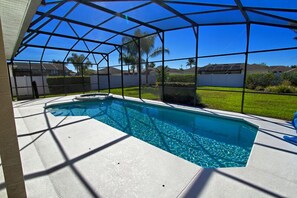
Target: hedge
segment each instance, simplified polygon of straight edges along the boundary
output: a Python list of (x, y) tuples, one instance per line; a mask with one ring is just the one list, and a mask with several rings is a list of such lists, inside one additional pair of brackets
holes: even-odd
[(297, 72), (293, 72), (295, 73), (283, 73), (282, 76), (282, 80), (288, 80), (286, 81), (292, 82), (290, 83), (294, 86), (297, 86)]
[[(67, 76), (66, 78), (65, 76), (65, 91), (66, 93), (79, 92), (86, 92), (91, 90), (90, 81), (90, 77), (71, 77)], [(64, 77), (58, 76), (56, 77), (51, 77), (47, 78), (48, 87), (50, 92), (50, 94), (59, 94), (64, 93)], [(84, 85), (83, 87), (83, 83), (84, 81)]]
[(293, 86), (297, 86), (297, 72), (293, 73), (283, 73), (282, 75), (278, 75), (273, 73), (255, 74), (248, 74), (247, 76), (246, 83), (246, 87), (250, 89), (263, 90), (267, 87), (282, 85), (284, 82), (288, 82)]
[(165, 82), (191, 82), (191, 83), (195, 82), (195, 75), (193, 74), (170, 74), (167, 81)]
[(274, 86), (280, 84), (281, 81), (281, 77), (276, 75), (272, 73), (265, 73), (263, 74), (251, 74), (247, 75), (246, 83), (246, 87), (250, 89), (254, 89), (257, 87), (262, 87), (264, 88), (268, 86)]

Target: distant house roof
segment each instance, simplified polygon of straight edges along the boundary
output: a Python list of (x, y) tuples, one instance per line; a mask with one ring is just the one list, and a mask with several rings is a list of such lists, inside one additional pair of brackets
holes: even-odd
[[(227, 64), (210, 64), (206, 66), (199, 68), (199, 73), (205, 72), (210, 73), (235, 73), (239, 72), (244, 71), (245, 64), (243, 63), (231, 63)], [(290, 70), (292, 68), (285, 66), (269, 66), (261, 64), (248, 64), (247, 67), (247, 73), (265, 73), (269, 72), (276, 73), (282, 73)]]
[[(110, 67), (109, 69), (109, 73), (112, 74), (121, 74), (121, 70), (118, 69), (113, 67)], [(106, 68), (99, 70), (98, 73), (102, 75), (108, 75), (108, 69), (106, 66)]]
[(199, 68), (198, 74), (199, 73), (241, 73), (242, 69), (243, 71), (244, 64), (242, 63), (233, 63), (231, 64), (210, 64), (206, 66)]
[(247, 69), (248, 73), (268, 73), (266, 72), (279, 73), (285, 72), (291, 69), (289, 68), (291, 67), (283, 66), (269, 66), (261, 64), (248, 64), (248, 68)]

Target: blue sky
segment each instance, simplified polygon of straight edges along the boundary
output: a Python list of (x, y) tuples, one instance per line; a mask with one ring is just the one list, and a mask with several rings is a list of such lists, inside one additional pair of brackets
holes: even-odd
[[(223, 25), (219, 26), (202, 26), (199, 30), (199, 56), (207, 56), (207, 55), (244, 52), (246, 47), (246, 32), (245, 25)], [(280, 48), (293, 47), (297, 47), (297, 40), (292, 39), (297, 35), (292, 29), (272, 27), (273, 26), (251, 25), (250, 51)], [(195, 56), (195, 39), (193, 30), (190, 28), (174, 31), (165, 32), (165, 48), (170, 49), (170, 55), (165, 54), (165, 59), (185, 58)], [(250, 54), (249, 59), (249, 63), (265, 63), (268, 65), (297, 65), (297, 50), (289, 50), (285, 51), (273, 52), (266, 53)], [(89, 9), (85, 6), (81, 6), (71, 13), (68, 18), (90, 23), (95, 25), (111, 16), (112, 15), (100, 13), (94, 10)], [(200, 58), (198, 64), (202, 66), (212, 63), (233, 63), (244, 62), (245, 55), (237, 55), (235, 56), (230, 56), (211, 58)], [(28, 48), (15, 59), (40, 60), (42, 49)], [(61, 39), (53, 36), (48, 45), (66, 48), (70, 48), (75, 42), (75, 40), (69, 39)], [(67, 52), (52, 50), (46, 50), (44, 56), (44, 60), (63, 60)], [(116, 29), (120, 28), (123, 23), (126, 28), (132, 27), (136, 24), (130, 21), (118, 18), (114, 23), (103, 24), (105, 28)], [(85, 38), (93, 39), (100, 38), (104, 40), (110, 37), (112, 34), (106, 32), (94, 30)], [(75, 36), (75, 34), (66, 23), (62, 23), (55, 32)], [(48, 36), (42, 36), (40, 35), (31, 41), (30, 44), (43, 45), (47, 42)], [(186, 68), (186, 60), (181, 61), (167, 62), (165, 64), (171, 67), (179, 68), (181, 67)], [(84, 35), (89, 29), (74, 24), (73, 27), (79, 36)], [(118, 65), (118, 52), (110, 54), (110, 65)], [(60, 16), (72, 6), (75, 4), (71, 1), (67, 6), (62, 8), (53, 13)], [(52, 21), (42, 31), (52, 31), (58, 21)], [(87, 50), (83, 43), (79, 42), (73, 49), (80, 49)], [(99, 48), (104, 52), (109, 52), (113, 47), (106, 45)], [(109, 42), (121, 42), (121, 36), (117, 36)], [(155, 44), (155, 47), (161, 47), (161, 42), (157, 36)], [(121, 11), (125, 8), (118, 5), (112, 8), (117, 11)], [(295, 13), (289, 13), (286, 17), (293, 17), (297, 16)], [(95, 48), (95, 43), (88, 43), (89, 48)], [(149, 60), (154, 61), (161, 60), (161, 56)], [(51, 7), (44, 8), (39, 8), (40, 11), (45, 11)], [(137, 16), (138, 13), (130, 13), (128, 14)], [(144, 30), (150, 32), (150, 29), (144, 27)], [(99, 66), (104, 67), (106, 62)], [(149, 15), (149, 17), (157, 17), (154, 15)], [(150, 8), (155, 10), (155, 7)]]

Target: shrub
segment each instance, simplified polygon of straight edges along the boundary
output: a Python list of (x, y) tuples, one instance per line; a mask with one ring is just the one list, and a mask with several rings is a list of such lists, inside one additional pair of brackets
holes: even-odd
[[(164, 98), (163, 101), (166, 102), (177, 104), (180, 104), (193, 106), (194, 98), (194, 96), (185, 95), (176, 93), (177, 94), (172, 95), (168, 94), (164, 94)], [(201, 99), (199, 95), (197, 93), (196, 95), (196, 103), (199, 107), (201, 103)]]
[[(54, 76), (56, 77), (47, 77), (48, 89), (49, 87), (50, 94), (59, 94), (64, 93), (64, 88), (67, 94), (68, 93), (89, 91), (90, 91), (90, 77), (76, 77), (78, 76), (73, 77), (67, 76), (69, 77), (65, 77), (65, 83), (64, 81), (64, 77), (58, 76)], [(85, 86), (83, 88), (83, 81)], [(64, 82), (65, 84), (65, 89), (64, 86)]]
[(264, 91), (267, 92), (283, 93), (297, 93), (297, 88), (295, 87), (290, 85), (291, 83), (287, 81), (283, 82), (281, 85), (277, 86), (272, 86), (266, 87)]
[[(196, 94), (196, 91), (195, 84), (193, 83), (189, 83), (171, 82), (167, 82), (165, 83), (164, 92), (163, 101), (166, 102), (172, 103), (189, 105), (193, 105), (194, 100), (196, 95), (196, 103), (197, 105), (201, 103), (201, 99), (199, 95)], [(161, 93), (161, 88), (160, 90), (160, 95)]]
[(167, 82), (189, 82), (191, 83), (195, 82), (195, 75), (193, 74), (173, 74), (169, 75)]
[(285, 80), (290, 82), (292, 85), (297, 86), (297, 72), (293, 72), (295, 73), (283, 73), (281, 77), (283, 81)]
[(262, 86), (258, 86), (254, 89), (257, 91), (264, 91), (265, 88)]
[(247, 75), (246, 83), (246, 87), (250, 89), (254, 89), (258, 86), (265, 87), (269, 86), (273, 86), (277, 85), (281, 82), (281, 78), (278, 76), (272, 73), (266, 73), (262, 74), (251, 74)]
[[(162, 82), (162, 78), (163, 72), (162, 68), (157, 68), (156, 71), (156, 76), (157, 84), (159, 84), (159, 82)], [(166, 82), (168, 79), (169, 73), (168, 66), (165, 66), (164, 69), (164, 81)]]
[(192, 83), (186, 82), (165, 82), (164, 86), (166, 86), (170, 87), (168, 86), (173, 87), (193, 87), (193, 88), (195, 87), (195, 83), (191, 82)]

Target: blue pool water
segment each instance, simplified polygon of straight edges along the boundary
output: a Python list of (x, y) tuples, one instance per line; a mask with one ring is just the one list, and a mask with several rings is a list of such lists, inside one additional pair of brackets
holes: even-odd
[(223, 118), (221, 117), (201, 114), (199, 113), (154, 105), (118, 99), (109, 99), (103, 101), (81, 102), (75, 102), (64, 104), (52, 105), (48, 109), (54, 116), (89, 116), (97, 120), (107, 124), (128, 134), (173, 154), (205, 168), (216, 167), (244, 167), (248, 160), (257, 131), (256, 127), (244, 121)]

